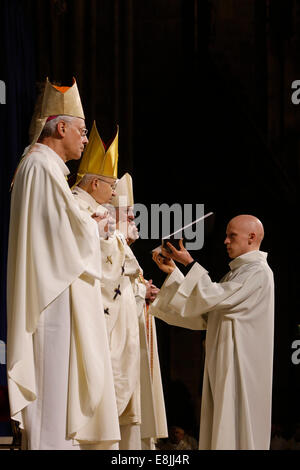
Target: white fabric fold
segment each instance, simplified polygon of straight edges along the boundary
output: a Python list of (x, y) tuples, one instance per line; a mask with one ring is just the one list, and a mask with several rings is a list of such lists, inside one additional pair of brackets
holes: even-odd
[[(100, 410), (106, 401), (103, 395), (113, 394), (112, 373), (104, 364), (107, 359), (108, 349), (102, 303), (99, 297), (99, 279), (101, 279), (99, 243), (96, 223), (90, 216), (79, 209), (70, 190), (65, 177), (70, 172), (60, 157), (46, 145), (36, 144), (22, 161), (16, 175), (12, 192), (8, 258), (7, 294), (8, 304), (7, 367), (11, 416), (22, 423), (21, 413), (37, 396), (35, 360), (33, 349), (33, 338), (41, 313), (67, 289), (71, 289), (72, 312), (71, 349), (68, 414), (69, 426), (68, 433), (74, 437), (84, 441), (100, 441), (102, 438), (113, 441), (119, 438), (117, 415), (110, 408), (110, 425), (106, 434), (102, 430), (102, 416)], [(108, 384), (105, 392), (104, 377)]]
[(257, 250), (239, 256), (230, 263), (230, 271), (218, 284), (212, 281), (203, 267), (196, 262), (185, 277), (176, 269), (166, 280), (149, 312), (170, 324), (192, 329), (207, 329), (206, 340), (206, 354), (202, 398), (199, 449), (220, 449), (261, 450), (269, 448), (271, 424), (272, 379), (274, 321), (274, 287), (273, 274), (266, 260), (267, 254)]

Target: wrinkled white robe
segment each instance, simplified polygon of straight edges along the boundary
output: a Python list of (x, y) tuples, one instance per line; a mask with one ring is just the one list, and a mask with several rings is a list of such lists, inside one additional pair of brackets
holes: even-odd
[[(134, 392), (139, 386), (139, 334), (135, 298), (133, 294), (129, 278), (125, 275), (126, 243), (125, 238), (118, 230), (107, 239), (100, 238), (101, 254), (101, 289), (106, 322), (114, 380), (118, 412), (120, 418), (127, 407)], [(95, 201), (92, 196), (78, 186), (73, 189), (73, 194), (80, 208), (88, 213), (101, 212), (106, 209)], [(131, 414), (129, 421), (123, 416), (121, 421), (125, 424), (140, 422), (140, 411), (137, 415)], [(115, 293), (118, 286), (120, 293)], [(133, 407), (138, 410), (139, 406)]]
[(155, 318), (149, 314), (145, 300), (146, 288), (141, 271), (139, 277), (133, 280), (133, 287), (137, 304), (138, 317), (139, 321), (140, 345), (140, 352), (141, 362), (140, 366), (141, 388), (141, 429), (142, 449), (147, 450), (155, 450), (155, 443), (158, 438), (163, 438), (168, 437), (168, 431), (163, 391), (158, 351)]
[[(140, 433), (141, 417), (140, 378), (140, 354), (139, 331), (136, 302), (131, 283), (130, 276), (137, 275), (136, 268), (128, 259), (128, 246), (122, 233), (116, 230), (111, 240), (101, 240), (102, 258), (103, 266), (105, 262), (102, 290), (105, 304), (109, 309), (110, 314), (107, 318), (111, 356), (118, 406), (121, 437), (119, 445), (120, 450), (141, 450), (141, 437)], [(121, 293), (115, 298), (115, 289), (118, 285)], [(105, 261), (108, 255), (112, 260), (112, 264)]]
[[(114, 395), (113, 377), (109, 359), (109, 351), (100, 290), (100, 256), (97, 226), (91, 217), (78, 209), (65, 178), (69, 171), (63, 161), (52, 149), (42, 144), (36, 144), (29, 155), (21, 162), (16, 175), (12, 193), (8, 259), (7, 296), (8, 329), (7, 336), (7, 371), (11, 414), (30, 435), (29, 442), (34, 442), (34, 448), (70, 448), (70, 439), (75, 444), (97, 444), (101, 447), (103, 442), (114, 445), (120, 438)], [(56, 329), (65, 328), (65, 339), (54, 336), (51, 312), (54, 307), (64, 314), (57, 316)], [(49, 421), (43, 417), (50, 416), (52, 411), (55, 416), (49, 429), (50, 441), (42, 440)], [(56, 409), (64, 410), (65, 415), (55, 422)], [(60, 373), (62, 380), (57, 380), (60, 387), (56, 394), (57, 408), (55, 402), (55, 383)], [(51, 357), (43, 355), (48, 350)], [(66, 427), (62, 432), (61, 423)]]
[[(102, 273), (101, 280), (101, 289), (104, 307), (114, 381), (121, 436), (119, 450), (139, 450), (141, 446), (140, 430), (141, 416), (140, 393), (140, 356), (139, 331), (136, 302), (129, 275), (138, 275), (137, 266), (131, 264), (126, 254), (127, 246), (126, 241), (121, 232), (116, 231), (109, 238), (100, 240)], [(99, 205), (88, 193), (80, 188), (74, 187), (73, 194), (80, 208), (90, 213), (104, 211), (104, 207)]]
[(218, 283), (212, 282), (205, 269), (196, 262), (185, 277), (177, 268), (167, 278), (158, 296), (152, 305), (150, 312), (170, 324), (193, 329), (207, 329), (206, 344), (206, 354), (202, 398), (199, 449), (221, 449), (262, 450), (269, 449), (271, 424), (272, 373), (273, 355), (274, 307), (274, 287), (273, 274), (266, 260), (267, 254), (260, 251), (253, 251), (238, 257), (230, 262), (230, 272)]

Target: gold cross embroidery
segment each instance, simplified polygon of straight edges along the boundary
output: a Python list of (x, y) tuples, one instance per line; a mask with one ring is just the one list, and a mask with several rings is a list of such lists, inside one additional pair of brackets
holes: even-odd
[(112, 264), (111, 256), (107, 256), (106, 263), (110, 262), (108, 263)]

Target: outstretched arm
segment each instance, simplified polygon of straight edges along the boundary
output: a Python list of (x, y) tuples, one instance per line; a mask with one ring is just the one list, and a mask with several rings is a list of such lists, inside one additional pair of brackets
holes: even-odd
[(194, 260), (190, 254), (185, 248), (183, 245), (183, 242), (181, 238), (179, 241), (180, 250), (178, 250), (169, 242), (167, 242), (167, 245), (171, 251), (171, 253), (167, 252), (166, 250), (162, 249), (162, 253), (172, 259), (186, 266), (192, 262), (194, 261)]

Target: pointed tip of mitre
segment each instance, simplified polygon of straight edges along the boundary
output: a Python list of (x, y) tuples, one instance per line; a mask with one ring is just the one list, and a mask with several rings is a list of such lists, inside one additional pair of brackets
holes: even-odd
[(76, 184), (78, 184), (85, 174), (92, 174), (117, 179), (118, 175), (118, 134), (119, 130), (118, 125), (115, 137), (107, 150), (106, 150), (103, 142), (97, 129), (96, 123), (94, 120), (89, 137), (89, 141), (85, 149), (82, 157), (80, 163), (77, 174)]
[(47, 76), (42, 93), (38, 96), (34, 113), (31, 121), (29, 133), (31, 142), (29, 147), (32, 147), (38, 140), (40, 136), (48, 118), (52, 116), (66, 115), (83, 119), (85, 118), (79, 93), (75, 77), (74, 76), (72, 86), (58, 86), (51, 83)]
[(133, 187), (132, 177), (129, 173), (125, 173), (118, 181), (116, 186), (115, 195), (112, 199), (111, 204), (115, 207), (129, 207), (134, 206)]
[(47, 77), (43, 97), (41, 108), (41, 117), (47, 117), (57, 115), (66, 115), (83, 119), (85, 119), (80, 96), (75, 77), (73, 77), (73, 82), (71, 86), (60, 86), (52, 84)]

